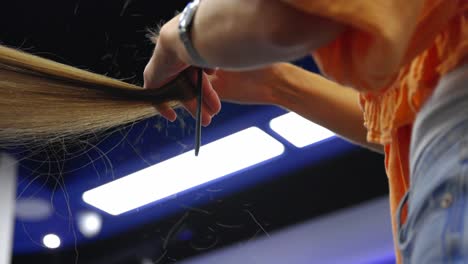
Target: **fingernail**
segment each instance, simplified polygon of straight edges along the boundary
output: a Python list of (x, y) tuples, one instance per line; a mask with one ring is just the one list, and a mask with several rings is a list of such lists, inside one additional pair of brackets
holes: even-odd
[(210, 116), (207, 122), (207, 123), (203, 126), (206, 127), (210, 125), (212, 120), (212, 116)]

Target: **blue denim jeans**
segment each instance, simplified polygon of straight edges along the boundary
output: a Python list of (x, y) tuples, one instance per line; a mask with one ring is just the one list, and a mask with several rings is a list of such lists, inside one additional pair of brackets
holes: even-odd
[(433, 95), (418, 114), (413, 127), (410, 155), (410, 190), (401, 202), (397, 215), (398, 219), (402, 208), (407, 204), (408, 208), (408, 216), (406, 221), (403, 225), (399, 225), (399, 233), (398, 242), (403, 255), (404, 263), (468, 263), (468, 65), (465, 65), (445, 76), (439, 83)]

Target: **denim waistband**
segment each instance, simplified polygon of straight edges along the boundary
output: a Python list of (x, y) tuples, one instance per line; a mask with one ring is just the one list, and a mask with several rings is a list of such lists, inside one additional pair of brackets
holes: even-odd
[(455, 143), (459, 141), (459, 135), (464, 131), (453, 131), (462, 123), (468, 119), (468, 63), (451, 72), (441, 79), (432, 96), (425, 104), (418, 114), (413, 126), (410, 151), (410, 170), (412, 177), (417, 173), (424, 173), (428, 164), (421, 164), (420, 160), (424, 160), (425, 155), (439, 156)]
[[(424, 207), (425, 200), (430, 198), (434, 191), (446, 182), (451, 182), (450, 178), (457, 173), (449, 171), (455, 167), (460, 158), (468, 157), (468, 148), (467, 136), (465, 136), (468, 132), (468, 64), (467, 64), (450, 73), (440, 81), (433, 95), (426, 103), (418, 114), (413, 127), (410, 152), (410, 183), (409, 206), (410, 211), (416, 214)], [(459, 157), (454, 161), (453, 157)]]

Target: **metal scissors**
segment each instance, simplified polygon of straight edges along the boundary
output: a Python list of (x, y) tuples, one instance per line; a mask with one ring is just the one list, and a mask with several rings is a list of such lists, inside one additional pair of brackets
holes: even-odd
[(201, 68), (197, 70), (197, 83), (196, 87), (197, 101), (196, 119), (195, 130), (195, 156), (199, 156), (198, 155), (201, 145), (201, 132), (202, 110), (202, 104), (203, 94), (202, 90), (203, 80), (203, 71)]

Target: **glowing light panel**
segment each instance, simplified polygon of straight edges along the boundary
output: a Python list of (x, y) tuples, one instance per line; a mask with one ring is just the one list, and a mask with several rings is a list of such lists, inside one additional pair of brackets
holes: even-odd
[(257, 127), (251, 127), (208, 144), (204, 146), (199, 156), (195, 157), (192, 151), (187, 152), (114, 181), (84, 192), (82, 197), (85, 202), (106, 212), (113, 215), (118, 215), (123, 213), (203, 184), (275, 157), (283, 153), (285, 147), (279, 142)]
[(334, 136), (333, 132), (312, 122), (293, 112), (291, 112), (275, 118), (270, 121), (270, 125), (271, 129), (277, 133), (296, 147), (301, 148), (321, 141)]

